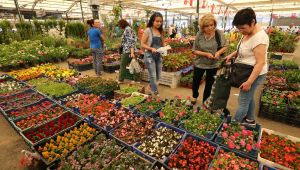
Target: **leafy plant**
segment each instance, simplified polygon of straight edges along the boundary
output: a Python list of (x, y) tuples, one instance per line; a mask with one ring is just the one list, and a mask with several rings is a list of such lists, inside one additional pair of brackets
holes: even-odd
[(86, 33), (84, 24), (80, 22), (70, 22), (66, 24), (65, 29), (65, 33), (66, 37), (70, 37), (79, 38), (83, 39), (87, 37), (87, 34)]
[(30, 39), (33, 35), (33, 27), (31, 23), (29, 22), (23, 22), (25, 21), (18, 23), (16, 25), (17, 31), (20, 35), (22, 39), (22, 40), (26, 40)]
[(274, 52), (280, 52), (293, 53), (295, 49), (296, 41), (296, 35), (291, 34), (287, 32), (285, 32), (278, 30), (274, 29), (270, 35), (269, 34), (270, 42), (269, 51)]

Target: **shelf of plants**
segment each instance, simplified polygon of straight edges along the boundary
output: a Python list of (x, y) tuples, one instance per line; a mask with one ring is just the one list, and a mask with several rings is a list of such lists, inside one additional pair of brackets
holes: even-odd
[(296, 126), (300, 126), (300, 73), (299, 66), (295, 63), (291, 61), (275, 60), (271, 61), (270, 70), (267, 76), (266, 81), (261, 98), (260, 108), (260, 112), (259, 116), (268, 118), (273, 120), (278, 121), (292, 125)]
[[(228, 166), (234, 169), (257, 169), (266, 166), (276, 169), (299, 169), (299, 139), (280, 134), (266, 129), (261, 129), (260, 124), (253, 128), (241, 125), (222, 115), (212, 114), (204, 110), (192, 110), (190, 99), (182, 99), (178, 96), (172, 99), (164, 99), (154, 98), (142, 94), (134, 95), (136, 89), (121, 89), (132, 96), (125, 96), (120, 100), (110, 100), (114, 91), (119, 90), (119, 86), (115, 81), (99, 78), (79, 77), (79, 73), (72, 70), (60, 68), (47, 64), (40, 66), (28, 68), (32, 75), (22, 71), (11, 72), (12, 77), (5, 75), (0, 76), (0, 111), (7, 119), (30, 147), (39, 154), (46, 166), (56, 169), (135, 169), (153, 169), (157, 170), (170, 169), (221, 169)], [(267, 79), (278, 89), (295, 87), (294, 82), (300, 82), (297, 78), (298, 73), (290, 73), (298, 70), (288, 70), (282, 74), (286, 75), (286, 80)], [(45, 83), (49, 84), (50, 82), (76, 85), (80, 90), (75, 92), (57, 88), (54, 92), (39, 88)], [(288, 106), (293, 106), (294, 92), (288, 95)], [(45, 93), (61, 96), (54, 99), (49, 98)], [(272, 71), (270, 76), (279, 73)], [(74, 83), (69, 79), (78, 79)], [(105, 97), (106, 94), (111, 95), (110, 98)], [(268, 90), (274, 90), (267, 85)], [(279, 150), (284, 152), (279, 155)], [(283, 84), (287, 84), (286, 88)]]

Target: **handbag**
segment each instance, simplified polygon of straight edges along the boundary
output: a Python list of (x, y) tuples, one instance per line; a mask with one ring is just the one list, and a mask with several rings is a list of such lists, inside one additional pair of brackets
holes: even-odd
[[(247, 81), (251, 74), (254, 68), (254, 66), (246, 64), (240, 63), (235, 63), (236, 59), (231, 62), (233, 63), (231, 67), (231, 82), (233, 87), (239, 88), (243, 83)], [(237, 57), (239, 57), (239, 51), (241, 43), (243, 38), (242, 38), (238, 46), (237, 53)]]
[[(218, 51), (223, 48), (221, 45), (221, 41), (220, 36), (217, 30), (215, 32), (215, 37), (218, 47), (217, 46), (217, 51)], [(222, 53), (220, 56), (220, 58), (224, 58), (225, 57), (225, 53)]]

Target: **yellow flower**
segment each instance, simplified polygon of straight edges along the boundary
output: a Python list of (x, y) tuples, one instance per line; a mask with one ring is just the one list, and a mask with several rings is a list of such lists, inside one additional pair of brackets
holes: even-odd
[(50, 158), (49, 157), (49, 153), (46, 151), (47, 152), (42, 152), (42, 156), (46, 159)]

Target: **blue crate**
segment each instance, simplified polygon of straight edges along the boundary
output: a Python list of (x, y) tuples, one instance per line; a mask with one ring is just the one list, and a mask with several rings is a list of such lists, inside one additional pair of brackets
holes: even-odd
[[(177, 133), (181, 134), (182, 136), (180, 140), (179, 140), (177, 145), (171, 152), (169, 156), (175, 151), (173, 150), (176, 150), (181, 143), (186, 133), (186, 132), (180, 129), (175, 127), (162, 122), (161, 122), (157, 124), (155, 128), (156, 129), (160, 128), (161, 127), (165, 127), (171, 129)], [(142, 143), (138, 142), (134, 144), (133, 147), (134, 151), (137, 150), (140, 152), (141, 152), (145, 155), (151, 159), (157, 160), (158, 159), (154, 158), (144, 153), (138, 149), (138, 146), (142, 145), (140, 144)], [(159, 160), (157, 161), (161, 161), (164, 162), (165, 160), (165, 159), (163, 160)]]
[[(214, 159), (216, 158), (220, 151), (221, 150), (223, 149), (225, 152), (232, 152), (237, 156), (248, 159), (251, 161), (258, 163), (258, 170), (260, 166), (260, 162), (256, 159), (247, 155), (243, 154), (239, 152), (237, 152), (233, 150), (229, 149), (226, 147), (220, 146), (218, 149)], [(212, 161), (209, 168), (207, 169), (211, 169), (213, 164), (212, 165), (213, 161)]]
[[(257, 142), (261, 141), (262, 134), (261, 131), (261, 126), (260, 124), (256, 124), (256, 126), (254, 127), (245, 126), (246, 129), (249, 130), (253, 131), (258, 132), (258, 136), (256, 140), (253, 142)], [(250, 156), (254, 158), (257, 158), (258, 157), (259, 149), (255, 148), (254, 148), (249, 152), (245, 152), (240, 150), (234, 149), (233, 150), (242, 154), (244, 154)], [(216, 134), (216, 137), (214, 141), (220, 145), (229, 149), (227, 145), (223, 144), (224, 141), (222, 137), (218, 134), (217, 136)], [(226, 121), (227, 124), (231, 123), (231, 117), (229, 117)], [(222, 126), (219, 132), (220, 132), (223, 126), (223, 123)]]
[[(202, 141), (205, 142), (214, 147), (215, 147), (216, 150), (215, 151), (214, 158), (217, 154), (219, 149), (219, 145), (216, 143), (208, 140), (204, 138), (199, 137), (192, 134), (186, 133), (186, 134), (183, 139), (182, 142), (185, 140), (186, 139), (190, 137), (193, 137), (191, 138), (198, 141)], [(171, 157), (176, 154), (178, 150), (182, 145), (182, 143), (174, 150), (174, 151), (164, 162), (164, 164), (168, 166), (168, 163)], [(212, 160), (211, 161), (212, 163)]]

